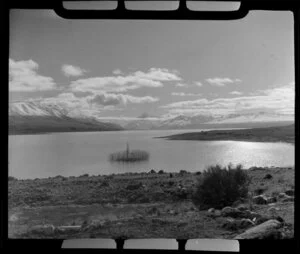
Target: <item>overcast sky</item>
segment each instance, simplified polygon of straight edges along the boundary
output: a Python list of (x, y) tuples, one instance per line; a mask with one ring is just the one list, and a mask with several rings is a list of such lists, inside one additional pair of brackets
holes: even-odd
[(52, 11), (22, 10), (12, 10), (10, 17), (10, 81), (9, 86), (11, 102), (17, 101), (36, 100), (47, 103), (55, 103), (63, 105), (71, 110), (78, 110), (104, 117), (137, 117), (144, 113), (158, 117), (167, 117), (181, 114), (188, 115), (206, 114), (219, 115), (234, 113), (258, 112), (262, 111), (294, 115), (294, 82), (293, 17), (291, 12), (265, 12), (261, 11), (251, 12), (242, 20), (228, 21), (176, 21), (66, 20), (59, 17)]

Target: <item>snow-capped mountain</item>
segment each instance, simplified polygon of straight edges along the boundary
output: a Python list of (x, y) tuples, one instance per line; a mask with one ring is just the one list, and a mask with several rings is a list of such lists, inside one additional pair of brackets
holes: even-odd
[(224, 116), (215, 117), (207, 115), (196, 115), (192, 116), (180, 115), (174, 117), (162, 118), (148, 115), (147, 112), (136, 118), (105, 118), (96, 115), (92, 115), (80, 110), (72, 110), (63, 105), (59, 105), (54, 103), (48, 103), (37, 101), (27, 101), (25, 102), (14, 102), (9, 105), (9, 129), (11, 133), (26, 133), (62, 131), (93, 131), (116, 130), (128, 129), (130, 130), (170, 129), (192, 129), (215, 128), (224, 128), (239, 127), (244, 128), (283, 125), (294, 121), (294, 117), (290, 115), (282, 115), (274, 113), (263, 112), (251, 113), (237, 113)]
[(210, 123), (222, 124), (223, 123), (229, 124), (230, 123), (234, 124), (237, 123), (247, 123), (260, 122), (264, 123), (269, 122), (275, 122), (290, 121), (294, 121), (294, 116), (290, 115), (286, 115), (274, 113), (265, 112), (261, 111), (262, 112), (252, 113), (245, 113), (241, 114), (237, 113), (228, 115), (223, 117), (216, 118), (212, 121)]
[(101, 122), (94, 118), (83, 114), (83, 112), (76, 112), (79, 114), (75, 114), (68, 109), (61, 105), (46, 103), (42, 103), (38, 101), (28, 101), (24, 102), (15, 102), (9, 104), (9, 133), (13, 134), (24, 133), (58, 132), (77, 131), (98, 131), (121, 130), (124, 128), (116, 124), (107, 122)]

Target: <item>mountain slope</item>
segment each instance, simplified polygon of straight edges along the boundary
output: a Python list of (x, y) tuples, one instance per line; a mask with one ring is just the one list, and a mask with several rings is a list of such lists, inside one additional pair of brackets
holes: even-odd
[(258, 127), (281, 126), (290, 124), (294, 123), (293, 116), (286, 116), (272, 113), (274, 114), (263, 112), (257, 112), (259, 113), (237, 114), (232, 114), (224, 116), (218, 117), (214, 117), (210, 116), (202, 115), (189, 116), (181, 115), (171, 118), (166, 119), (156, 118), (147, 118), (139, 119), (139, 118), (128, 121), (111, 120), (111, 122), (115, 122), (121, 125), (125, 129), (197, 129), (220, 128), (249, 128)]
[(67, 109), (57, 105), (48, 105), (42, 104), (35, 102), (19, 102), (15, 103), (11, 103), (9, 106), (9, 134), (31, 134), (52, 132), (93, 131), (107, 131), (122, 130), (123, 128), (116, 124), (112, 123), (100, 122), (93, 118), (89, 117), (75, 117), (70, 115)]

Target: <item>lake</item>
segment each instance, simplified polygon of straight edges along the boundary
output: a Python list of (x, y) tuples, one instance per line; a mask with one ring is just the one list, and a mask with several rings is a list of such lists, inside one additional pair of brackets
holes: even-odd
[[(78, 176), (86, 173), (92, 175), (132, 172), (147, 172), (153, 169), (157, 171), (161, 169), (168, 172), (175, 172), (180, 170), (195, 171), (202, 171), (209, 165), (217, 164), (225, 165), (229, 163), (237, 164), (241, 163), (246, 168), (254, 166), (294, 166), (294, 145), (285, 143), (242, 142), (238, 141), (189, 141), (157, 139), (152, 137), (166, 136), (179, 133), (201, 131), (199, 130), (142, 130), (138, 131), (83, 132), (45, 134), (41, 135), (9, 135), (9, 175), (21, 179), (53, 177), (57, 175), (70, 176)], [(131, 150), (138, 149), (144, 150), (150, 153), (149, 161), (129, 164), (112, 163), (108, 160), (109, 154), (126, 149), (127, 141)]]

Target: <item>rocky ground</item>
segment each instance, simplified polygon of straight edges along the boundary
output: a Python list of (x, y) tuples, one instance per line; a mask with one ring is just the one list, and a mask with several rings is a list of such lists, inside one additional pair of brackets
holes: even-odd
[(66, 177), (58, 176), (53, 178), (26, 180), (9, 179), (9, 238), (112, 238), (223, 238), (227, 239), (238, 238), (294, 238), (294, 168), (260, 168), (254, 167), (247, 170), (251, 179), (249, 199), (236, 201), (232, 206), (217, 210), (213, 208), (206, 210), (201, 210), (192, 203), (191, 198), (195, 190), (197, 179), (201, 177), (201, 172), (192, 173), (183, 171), (179, 173), (150, 172), (146, 173), (132, 173), (104, 176), (94, 176), (84, 175), (77, 177)]

